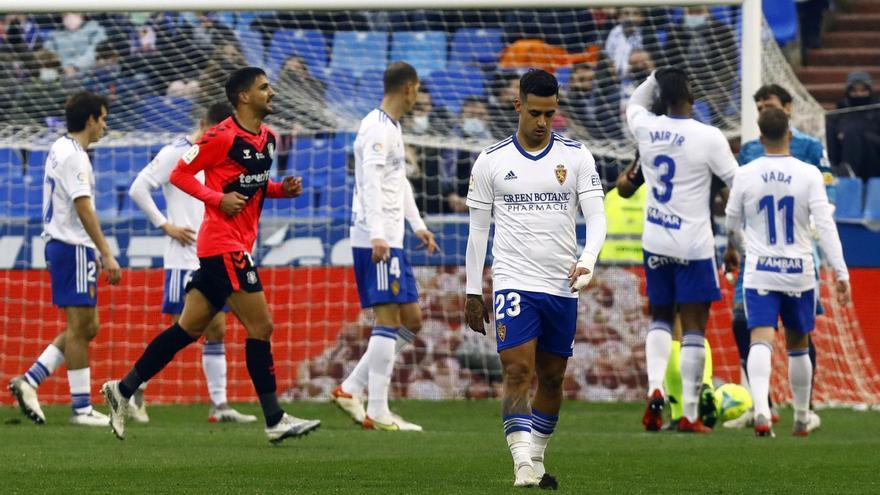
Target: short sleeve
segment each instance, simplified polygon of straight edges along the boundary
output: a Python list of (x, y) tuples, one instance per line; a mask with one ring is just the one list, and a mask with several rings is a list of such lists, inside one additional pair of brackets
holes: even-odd
[(69, 156), (64, 164), (59, 178), (63, 189), (72, 200), (82, 197), (92, 197), (92, 168), (86, 153), (74, 153)]
[(584, 147), (579, 151), (581, 158), (581, 162), (578, 169), (577, 186), (578, 197), (580, 201), (595, 197), (603, 197), (604, 195), (601, 179), (596, 169), (595, 160), (591, 153)]
[(712, 134), (712, 138), (709, 144), (710, 148), (707, 151), (708, 163), (712, 172), (728, 185), (730, 185), (739, 166), (737, 161), (733, 154), (729, 144), (721, 131), (715, 128), (711, 128)]
[(489, 168), (489, 160), (484, 151), (478, 157), (473, 166), (471, 173), (466, 204), (470, 207), (483, 210), (490, 210), (494, 202), (494, 191)]
[(363, 165), (376, 165), (380, 166), (385, 165), (390, 148), (388, 135), (384, 126), (377, 123), (373, 123), (366, 128), (361, 141), (363, 161)]

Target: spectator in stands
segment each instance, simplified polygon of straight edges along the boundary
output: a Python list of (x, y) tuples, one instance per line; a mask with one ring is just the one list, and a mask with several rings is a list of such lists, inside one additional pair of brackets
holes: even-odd
[(514, 72), (502, 72), (497, 75), (493, 82), (489, 106), (489, 114), (493, 117), (490, 126), (491, 134), (497, 139), (503, 139), (516, 132), (518, 124), (518, 117), (514, 110), (514, 100), (519, 96), (519, 83), (520, 77)]
[(625, 118), (625, 107), (630, 97), (637, 87), (648, 78), (655, 66), (650, 53), (646, 50), (638, 48), (631, 51), (628, 61), (629, 70), (625, 76), (621, 79), (621, 100), (620, 105), (622, 118)]
[(277, 94), (276, 113), (273, 118), (281, 121), (283, 126), (290, 128), (292, 133), (296, 134), (306, 129), (315, 131), (330, 128), (335, 125), (334, 119), (326, 112), (325, 91), (325, 84), (312, 76), (303, 58), (297, 55), (292, 55), (283, 62), (274, 88)]
[(57, 54), (65, 74), (69, 77), (84, 73), (93, 67), (95, 63), (95, 50), (98, 44), (107, 38), (103, 27), (97, 22), (93, 20), (86, 21), (83, 15), (78, 13), (65, 13), (62, 18), (63, 29), (52, 31), (43, 45), (43, 49)]
[[(433, 146), (407, 145), (405, 150), (408, 168), (407, 176), (411, 181), (416, 202), (419, 208), (427, 213), (441, 213), (443, 201), (440, 183), (439, 161), (440, 149)], [(423, 136), (427, 135), (446, 134), (451, 118), (445, 108), (434, 106), (428, 85), (422, 84), (417, 95), (417, 99), (411, 113), (402, 119), (401, 124), (405, 135)]]
[(636, 7), (625, 7), (620, 9), (619, 18), (619, 24), (612, 29), (605, 42), (604, 49), (608, 56), (614, 64), (619, 79), (624, 79), (630, 70), (630, 55), (633, 50), (639, 49), (643, 50), (658, 45), (652, 29), (645, 28), (645, 19), (641, 10)]
[(19, 80), (31, 77), (35, 66), (33, 58), (33, 51), (39, 38), (36, 26), (27, 15), (0, 15), (0, 53), (5, 53), (3, 70), (11, 79)]
[(112, 44), (109, 40), (104, 40), (97, 45), (95, 49), (95, 64), (83, 81), (84, 88), (92, 92), (106, 96), (111, 105), (116, 102), (117, 96), (116, 86), (121, 77), (121, 70), (119, 56)]
[(620, 110), (621, 93), (613, 66), (608, 58), (603, 56), (594, 68), (586, 64), (576, 64), (572, 69), (567, 90), (562, 99), (562, 107), (569, 117), (568, 126), (579, 135), (587, 134), (596, 139), (620, 139), (624, 138)]
[(737, 111), (737, 103), (732, 100), (738, 69), (738, 44), (734, 33), (729, 25), (715, 21), (711, 17), (707, 6), (687, 8), (680, 24), (671, 26), (662, 53), (664, 60), (658, 65), (668, 65), (683, 68), (688, 74), (692, 83), (695, 98), (703, 101), (709, 106), (711, 124), (716, 125), (723, 123), (723, 118)]
[(824, 13), (829, 7), (829, 0), (796, 0), (796, 5), (800, 27), (802, 50), (821, 48), (821, 38), (822, 22)]
[(34, 54), (34, 59), (37, 65), (34, 75), (23, 82), (16, 96), (11, 113), (11, 120), (20, 123), (43, 125), (52, 125), (51, 119), (63, 117), (62, 110), (68, 94), (77, 88), (75, 79), (63, 78), (61, 64), (56, 54), (52, 52), (40, 50)]
[(419, 89), (416, 102), (412, 112), (402, 119), (402, 123), (404, 131), (411, 134), (421, 135), (426, 134), (442, 134), (447, 133), (451, 118), (447, 110), (443, 107), (434, 106), (432, 97), (429, 89), (426, 84), (422, 84)]
[[(462, 149), (446, 149), (441, 154), (440, 178), (442, 192), (445, 199), (443, 207), (443, 212), (460, 213), (467, 212), (466, 200), (469, 184), (470, 170), (480, 152)], [(470, 96), (463, 101), (458, 121), (453, 128), (452, 134), (465, 139), (484, 143), (491, 140), (492, 136), (489, 129), (489, 111), (483, 99), (476, 96)]]
[(225, 84), (229, 74), (240, 68), (248, 65), (235, 38), (216, 45), (198, 79), (198, 94), (194, 101), (193, 116), (203, 115), (206, 108), (216, 101), (222, 101), (226, 98), (225, 89)]
[[(864, 180), (880, 176), (880, 163), (877, 159), (880, 154), (880, 108), (872, 107), (861, 110), (829, 113), (826, 124), (826, 133), (829, 156), (833, 164)], [(838, 109), (854, 109), (880, 103), (873, 90), (873, 82), (866, 72), (852, 72), (847, 77), (845, 98), (838, 105)]]
[(216, 14), (211, 12), (199, 12), (196, 17), (196, 21), (192, 25), (191, 35), (193, 40), (200, 49), (205, 53), (211, 53), (214, 47), (227, 41), (235, 41), (236, 37), (232, 29), (222, 23), (216, 18)]

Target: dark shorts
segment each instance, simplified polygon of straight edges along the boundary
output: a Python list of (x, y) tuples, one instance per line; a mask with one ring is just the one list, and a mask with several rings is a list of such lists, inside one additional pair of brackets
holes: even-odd
[[(166, 269), (163, 301), (162, 306), (162, 313), (173, 315), (181, 315), (184, 305), (184, 296), (187, 286), (195, 274), (196, 270), (177, 269)], [(229, 308), (224, 306), (223, 311), (228, 312)]]
[(200, 258), (200, 268), (194, 272), (191, 279), (185, 288), (186, 292), (194, 288), (199, 290), (217, 310), (222, 309), (228, 297), (234, 292), (242, 291), (250, 293), (262, 292), (263, 288), (259, 276), (249, 253), (243, 252), (233, 252), (215, 256)]

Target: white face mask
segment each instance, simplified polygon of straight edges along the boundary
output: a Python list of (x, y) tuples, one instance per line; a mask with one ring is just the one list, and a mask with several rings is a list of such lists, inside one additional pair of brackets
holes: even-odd
[(82, 25), (84, 20), (82, 15), (78, 14), (74, 14), (65, 14), (63, 17), (63, 24), (65, 28), (69, 31), (74, 31), (78, 29)]
[(703, 25), (707, 22), (707, 16), (703, 14), (694, 15), (692, 14), (685, 14), (683, 20), (684, 26), (688, 27), (693, 28), (699, 27)]
[(414, 116), (412, 120), (413, 124), (412, 126), (414, 131), (420, 133), (424, 132), (428, 129), (429, 125), (429, 120), (427, 115), (418, 115)]
[(462, 124), (462, 131), (466, 134), (472, 136), (482, 135), (485, 131), (485, 123), (481, 120), (477, 118), (464, 118)]
[(39, 72), (39, 79), (44, 82), (50, 82), (54, 81), (58, 79), (59, 74), (57, 70), (52, 68), (41, 68)]

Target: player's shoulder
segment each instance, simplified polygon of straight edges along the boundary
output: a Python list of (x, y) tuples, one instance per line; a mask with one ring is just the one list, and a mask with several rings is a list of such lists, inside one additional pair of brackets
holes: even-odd
[(497, 156), (501, 150), (514, 146), (514, 135), (511, 135), (499, 141), (498, 141), (487, 147), (482, 150), (481, 156), (488, 157), (493, 154)]
[(233, 119), (233, 117), (229, 117), (204, 132), (196, 145), (201, 146), (208, 144), (215, 144), (221, 142), (228, 142), (233, 140), (238, 133), (240, 129)]
[(71, 162), (72, 157), (80, 161), (83, 161), (91, 165), (91, 162), (87, 153), (77, 141), (66, 134), (57, 139), (50, 148), (49, 155), (46, 160), (53, 160), (58, 165), (63, 165)]

